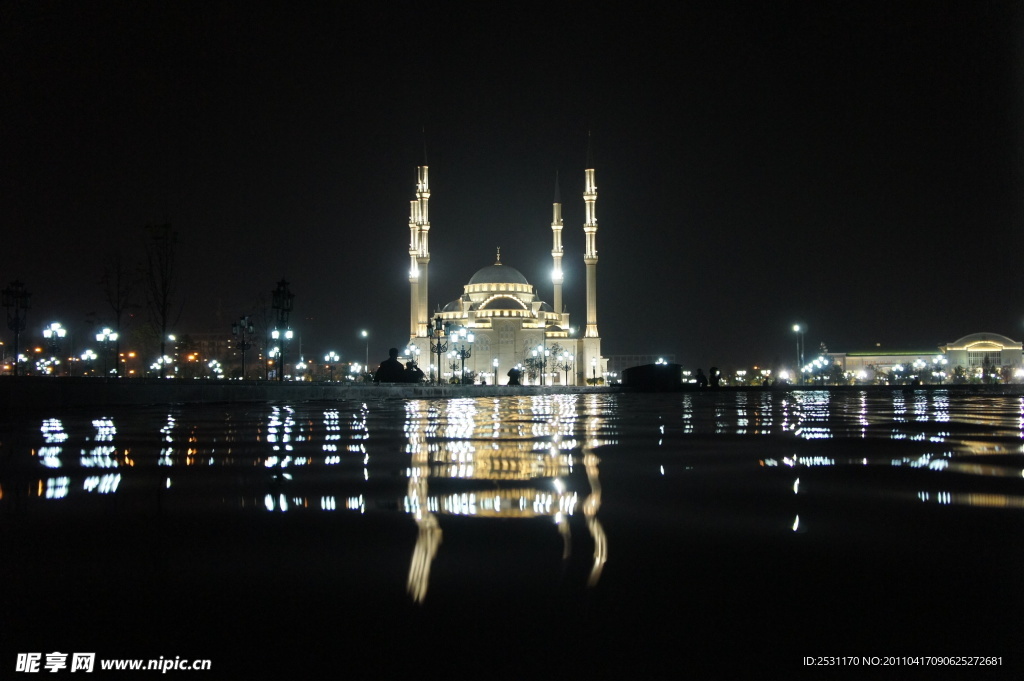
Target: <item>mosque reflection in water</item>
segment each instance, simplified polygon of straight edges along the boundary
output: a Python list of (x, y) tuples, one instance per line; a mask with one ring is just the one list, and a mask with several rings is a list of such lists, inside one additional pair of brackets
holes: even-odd
[[(1008, 395), (958, 395), (938, 390), (904, 393), (748, 392), (670, 396), (579, 395), (230, 407), (177, 408), (161, 412), (128, 412), (119, 417), (75, 415), (43, 418), (22, 447), (17, 436), (1, 445), (7, 466), (0, 473), (0, 510), (61, 501), (87, 512), (90, 498), (131, 495), (121, 510), (131, 513), (133, 504), (158, 503), (160, 513), (184, 509), (209, 513), (407, 513), (418, 531), (408, 570), (408, 594), (418, 603), (426, 599), (433, 565), (443, 547), (445, 518), (461, 517), (475, 522), (548, 520), (561, 540), (563, 561), (585, 555), (589, 565), (588, 585), (598, 584), (610, 547), (601, 520), (600, 457), (617, 456), (640, 468), (653, 457), (662, 480), (696, 469), (711, 470), (729, 455), (743, 464), (714, 481), (727, 487), (741, 476), (789, 475), (790, 494), (804, 495), (813, 471), (834, 470), (834, 479), (816, 478), (819, 490), (836, 483), (862, 508), (870, 508), (880, 491), (904, 503), (1024, 509), (1020, 455), (1024, 432), (1024, 397)], [(789, 514), (784, 525), (794, 531), (808, 531), (795, 506), (788, 502), (773, 505)], [(644, 488), (619, 486), (621, 509), (641, 503)], [(865, 468), (926, 472), (867, 479), (854, 472)], [(701, 448), (719, 456), (689, 459)], [(722, 442), (748, 443), (727, 451)], [(714, 512), (742, 512), (724, 504)], [(671, 504), (687, 503), (677, 492)]]
[[(452, 515), (486, 521), (548, 519), (561, 539), (563, 561), (573, 556), (573, 521), (585, 529), (592, 560), (587, 584), (597, 585), (607, 556), (607, 540), (598, 516), (601, 504), (598, 454), (603, 420), (593, 396), (560, 395), (503, 399), (465, 399), (357, 404), (315, 410), (284, 405), (267, 406), (262, 416), (229, 414), (223, 421), (205, 422), (198, 416), (186, 422), (179, 408), (161, 417), (156, 434), (136, 433), (120, 435), (112, 417), (96, 418), (72, 437), (60, 418), (44, 418), (39, 431), (43, 442), (31, 452), (35, 470), (48, 469), (24, 495), (44, 500), (64, 500), (86, 495), (113, 495), (136, 479), (152, 492), (153, 471), (158, 471), (161, 513), (175, 509), (174, 497), (191, 487), (186, 502), (207, 512), (368, 512), (398, 510), (413, 518), (418, 530), (408, 574), (408, 592), (417, 603), (426, 599), (432, 563), (443, 545), (442, 517)], [(199, 470), (233, 470), (233, 491), (221, 487), (197, 497), (194, 488), (208, 486)], [(23, 483), (16, 478), (0, 481), (0, 494)], [(370, 485), (371, 478), (383, 477), (385, 485)], [(401, 487), (395, 477), (407, 480)]]

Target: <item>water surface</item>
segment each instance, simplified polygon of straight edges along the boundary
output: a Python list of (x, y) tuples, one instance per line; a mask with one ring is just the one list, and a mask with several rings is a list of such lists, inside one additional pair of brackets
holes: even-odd
[(0, 445), (0, 524), (5, 540), (3, 621), (4, 665), (13, 665), (14, 652), (78, 649), (109, 657), (206, 657), (227, 677), (272, 671), (290, 675), (331, 669), (363, 679), (439, 670), (504, 678), (584, 673), (600, 679), (642, 674), (661, 677), (698, 669), (712, 677), (760, 669), (800, 670), (803, 655), (1003, 655), (1005, 674), (1018, 660), (1024, 500), (1024, 402), (1021, 397), (930, 390), (882, 392), (733, 392), (656, 395), (589, 394), (464, 399), (91, 409), (19, 414), (4, 423)]

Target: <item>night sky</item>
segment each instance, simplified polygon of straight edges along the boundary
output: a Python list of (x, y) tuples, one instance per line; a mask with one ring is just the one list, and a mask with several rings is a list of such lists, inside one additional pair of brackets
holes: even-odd
[(604, 354), (671, 353), (688, 366), (767, 364), (794, 356), (793, 322), (806, 323), (808, 351), (825, 342), (831, 351), (928, 349), (977, 331), (1024, 337), (1022, 297), (1022, 35), (1024, 8), (1019, 2), (713, 2), (684, 3), (667, 10), (652, 3), (522, 6), (515, 3), (338, 3), (332, 8), (262, 10), (263, 3), (7, 3), (0, 7), (0, 281), (23, 280), (33, 295), (29, 334), (57, 319), (83, 339), (112, 317), (98, 282), (106, 259), (118, 249), (135, 258), (149, 224), (170, 223), (179, 234), (183, 276), (179, 332), (225, 332), (284, 276), (296, 295), (293, 323), (308, 358), (336, 349), (345, 360), (362, 361), (366, 328), (374, 362), (408, 339), (408, 216), (418, 166), (427, 157), (431, 177), (430, 308), (457, 298), (474, 271), (493, 262), (496, 249), (551, 301), (551, 209), (557, 172), (564, 206), (566, 303), (576, 325), (586, 322), (582, 189), (590, 134), (598, 189), (598, 320)]

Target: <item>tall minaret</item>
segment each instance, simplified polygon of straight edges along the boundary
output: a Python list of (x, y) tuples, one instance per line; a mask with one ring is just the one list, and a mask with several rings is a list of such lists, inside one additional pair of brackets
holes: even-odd
[(426, 336), (428, 317), (428, 265), (430, 259), (428, 237), (430, 227), (428, 205), (430, 195), (428, 177), (428, 166), (418, 166), (416, 199), (411, 201), (409, 222), (410, 232), (410, 244), (409, 248), (410, 262), (409, 278), (410, 282), (410, 337)]
[(563, 275), (561, 262), (563, 253), (562, 238), (562, 231), (563, 225), (558, 178), (556, 172), (556, 179), (553, 209), (553, 220), (551, 226), (553, 234), (553, 247), (552, 252), (553, 262), (552, 279), (554, 290), (553, 304), (555, 313), (561, 315), (563, 311), (562, 296)]
[(595, 338), (599, 337), (597, 326), (596, 304), (597, 292), (596, 269), (598, 258), (596, 246), (596, 235), (598, 227), (596, 216), (596, 209), (597, 189), (595, 184), (593, 168), (587, 168), (585, 172), (585, 187), (584, 196), (586, 212), (586, 217), (584, 227), (586, 242), (584, 260), (586, 267), (587, 304), (587, 319), (585, 337), (590, 338)]
[(428, 289), (428, 267), (430, 259), (429, 246), (429, 234), (430, 226), (428, 206), (430, 195), (428, 176), (428, 165), (418, 167), (417, 199), (419, 203), (419, 234), (418, 243), (419, 251), (417, 259), (420, 272), (418, 311), (417, 327), (413, 335), (423, 337), (427, 336), (427, 329), (429, 322)]

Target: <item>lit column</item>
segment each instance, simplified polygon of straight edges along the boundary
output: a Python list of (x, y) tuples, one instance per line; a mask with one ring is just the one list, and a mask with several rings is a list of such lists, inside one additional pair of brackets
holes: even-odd
[(596, 216), (596, 208), (597, 190), (594, 177), (595, 169), (585, 169), (585, 189), (584, 196), (586, 212), (586, 220), (584, 228), (586, 242), (584, 259), (586, 267), (587, 299), (587, 321), (585, 337), (599, 337), (596, 315), (596, 268), (598, 260), (596, 245), (596, 235), (598, 227)]
[(799, 324), (794, 324), (792, 328), (796, 336), (797, 367), (796, 368), (797, 374), (800, 378), (800, 382), (802, 382), (802, 372), (804, 360), (804, 351), (803, 340), (806, 329)]
[(429, 232), (430, 228), (429, 213), (429, 200), (430, 196), (428, 172), (428, 165), (418, 167), (417, 199), (418, 203), (418, 247), (417, 262), (420, 277), (418, 295), (419, 295), (416, 327), (413, 337), (425, 337), (427, 333), (427, 326), (429, 322), (428, 290), (429, 282)]
[(563, 253), (562, 238), (563, 220), (562, 220), (558, 181), (556, 176), (555, 196), (553, 206), (553, 220), (551, 224), (553, 235), (553, 243), (552, 254), (553, 262), (552, 279), (554, 291), (553, 304), (555, 313), (561, 315), (563, 310), (562, 295), (562, 287), (564, 279), (562, 268), (562, 257)]
[(409, 219), (410, 237), (409, 253), (410, 259), (409, 279), (410, 283), (410, 336), (415, 337), (417, 333), (417, 326), (420, 297), (418, 256), (419, 250), (419, 203), (416, 199), (410, 202), (410, 215)]

